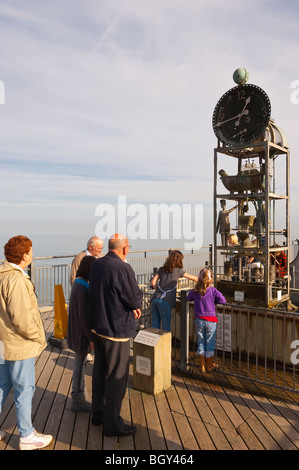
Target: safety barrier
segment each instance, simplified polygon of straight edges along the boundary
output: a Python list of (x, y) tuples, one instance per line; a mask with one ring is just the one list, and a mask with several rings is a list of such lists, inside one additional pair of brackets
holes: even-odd
[[(218, 371), (244, 379), (292, 391), (299, 392), (299, 379), (298, 375), (299, 361), (299, 316), (297, 312), (289, 312), (227, 304), (217, 306), (217, 316), (219, 321), (217, 325), (216, 356)], [(180, 346), (179, 355), (176, 359), (180, 365), (180, 369), (187, 372), (191, 366), (197, 365), (196, 348), (196, 335), (193, 316), (193, 304), (187, 301), (188, 288), (181, 291), (180, 301), (176, 309), (173, 335)]]
[[(42, 257), (35, 257), (28, 270), (32, 281), (35, 286), (39, 306), (54, 305), (54, 286), (62, 284), (64, 295), (67, 303), (69, 298), (71, 289), (70, 280), (70, 275), (71, 265), (74, 255), (66, 255), (62, 256)], [(151, 278), (156, 269), (163, 265), (165, 260), (168, 256), (169, 250), (148, 250), (146, 251), (133, 251), (129, 253), (128, 262), (132, 267), (136, 275), (137, 281), (141, 286), (149, 287)], [(212, 245), (208, 245), (196, 250), (186, 250), (178, 248), (184, 255), (184, 266), (188, 272), (196, 274), (198, 273), (199, 268), (211, 263), (212, 249)]]

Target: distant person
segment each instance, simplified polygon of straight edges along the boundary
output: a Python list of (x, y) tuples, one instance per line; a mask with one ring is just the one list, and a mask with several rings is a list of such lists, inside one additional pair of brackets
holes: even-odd
[(239, 241), (238, 240), (238, 236), (235, 234), (229, 234), (228, 237), (228, 245), (232, 246), (234, 245), (238, 245)]
[[(32, 409), (32, 400), (35, 389), (35, 359), (47, 346), (44, 329), (39, 311), (34, 287), (29, 277), (24, 271), (32, 260), (32, 243), (30, 239), (20, 235), (10, 239), (4, 247), (5, 260), (0, 266), (0, 413), (10, 391), (13, 387), (17, 424), (17, 428), (20, 435), (19, 450), (32, 450), (46, 447), (52, 440), (52, 436), (37, 433), (33, 427), (31, 415)], [(3, 430), (1, 434), (3, 439)]]
[(188, 293), (187, 300), (190, 301), (194, 301), (194, 313), (198, 344), (197, 353), (199, 360), (200, 370), (203, 372), (210, 372), (215, 369), (214, 353), (216, 337), (216, 325), (218, 321), (216, 314), (215, 303), (225, 304), (226, 300), (222, 293), (212, 286), (213, 282), (213, 277), (211, 271), (208, 269), (204, 269), (200, 271), (198, 281), (193, 289)]
[[(232, 263), (232, 268), (233, 272), (232, 281), (237, 282), (239, 278), (239, 266), (239, 260), (241, 264), (241, 270), (246, 266), (246, 262), (247, 258), (243, 256), (244, 257), (239, 257), (237, 256), (238, 252), (237, 250), (232, 250), (228, 256), (228, 260)], [(230, 234), (228, 237), (228, 244), (230, 247), (239, 246), (239, 240), (237, 235), (235, 234)], [(249, 262), (252, 262), (253, 258), (251, 257)], [(248, 239), (249, 241), (249, 237), (248, 235)]]
[(152, 280), (151, 284), (155, 291), (151, 303), (151, 323), (152, 327), (167, 331), (171, 331), (171, 309), (176, 307), (176, 289), (178, 280), (182, 277), (192, 280), (196, 282), (198, 277), (187, 273), (183, 267), (183, 254), (177, 250), (172, 250), (166, 260), (163, 266), (159, 268)]
[(103, 431), (106, 436), (121, 435), (129, 435), (136, 432), (135, 426), (125, 424), (120, 414), (123, 398), (125, 394), (129, 372), (130, 340), (135, 334), (135, 319), (140, 319), (143, 294), (137, 283), (134, 272), (130, 265), (124, 262), (129, 251), (129, 244), (127, 238), (120, 234), (114, 234), (109, 241), (109, 250), (107, 254), (93, 263), (90, 273), (89, 307), (88, 311), (89, 326), (93, 333), (95, 356), (92, 383), (92, 423), (97, 426), (104, 422)]
[(75, 352), (72, 386), (72, 394), (71, 392), (72, 404), (71, 411), (76, 412), (87, 412), (91, 411), (91, 404), (86, 400), (85, 393), (85, 369), (87, 360), (87, 356), (89, 349), (93, 349), (91, 334), (87, 327), (87, 316), (89, 285), (89, 273), (92, 265), (96, 258), (91, 256), (85, 256), (82, 260), (78, 269), (76, 278), (72, 286), (69, 303), (68, 322), (68, 330), (67, 339), (69, 348)]
[[(275, 268), (276, 278), (276, 284), (279, 286), (284, 286), (285, 284), (285, 279), (284, 279), (287, 274), (287, 257), (286, 253), (282, 250), (271, 253), (270, 257), (271, 263)], [(274, 243), (273, 248), (277, 248), (281, 246), (280, 245), (276, 243)]]
[(93, 236), (88, 240), (86, 249), (77, 254), (72, 262), (71, 269), (70, 284), (72, 285), (76, 277), (76, 274), (81, 261), (85, 256), (90, 255), (96, 258), (100, 258), (103, 247), (103, 240), (97, 236)]

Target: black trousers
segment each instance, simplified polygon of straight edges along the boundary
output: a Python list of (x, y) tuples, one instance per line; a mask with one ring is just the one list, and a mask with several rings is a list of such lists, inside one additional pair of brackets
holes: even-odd
[(92, 381), (92, 412), (94, 417), (104, 417), (104, 431), (116, 431), (120, 429), (123, 423), (120, 413), (123, 399), (125, 394), (128, 380), (130, 351), (130, 341), (120, 342), (106, 339), (94, 334), (93, 336), (95, 352)]

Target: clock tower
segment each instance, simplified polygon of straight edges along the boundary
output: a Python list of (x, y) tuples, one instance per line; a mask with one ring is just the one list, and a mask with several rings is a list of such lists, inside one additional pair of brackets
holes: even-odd
[(225, 92), (218, 101), (213, 112), (212, 122), (213, 130), (217, 139), (217, 146), (214, 150), (214, 275), (215, 285), (226, 296), (227, 302), (266, 308), (290, 309), (289, 236), (289, 148), (284, 134), (271, 117), (271, 104), (267, 93), (256, 85), (247, 83), (249, 75), (245, 67), (234, 71), (233, 78), (237, 85)]

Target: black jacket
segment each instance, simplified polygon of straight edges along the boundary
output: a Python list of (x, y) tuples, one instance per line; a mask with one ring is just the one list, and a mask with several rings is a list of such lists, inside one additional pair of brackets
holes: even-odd
[(108, 252), (105, 256), (95, 261), (92, 266), (90, 272), (89, 302), (88, 315), (88, 327), (100, 334), (111, 337), (118, 338), (128, 338), (135, 336), (135, 320), (133, 310), (141, 308), (143, 295), (137, 284), (134, 271), (129, 264), (122, 261), (116, 253), (112, 252)]
[(87, 354), (90, 345), (91, 337), (86, 324), (88, 301), (88, 287), (80, 283), (80, 280), (75, 280), (72, 286), (69, 303), (68, 322), (67, 337), (68, 347), (77, 353), (83, 354)]

